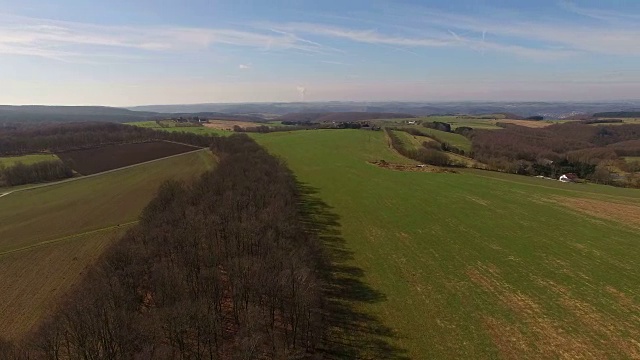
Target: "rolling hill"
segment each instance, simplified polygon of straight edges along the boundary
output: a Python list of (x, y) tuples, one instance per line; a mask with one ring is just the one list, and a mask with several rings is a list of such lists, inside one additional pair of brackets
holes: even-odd
[(255, 135), (256, 140), (284, 159), (307, 189), (323, 203), (328, 219), (325, 239), (334, 256), (334, 270), (339, 281), (352, 287), (333, 300), (350, 308), (349, 326), (335, 325), (334, 336), (343, 342), (353, 358), (616, 358), (633, 358), (638, 354), (635, 342), (640, 336), (640, 321), (636, 315), (640, 309), (640, 266), (636, 260), (640, 254), (637, 237), (640, 226), (640, 191), (593, 185), (562, 184), (554, 181), (497, 173), (470, 170), (455, 174), (392, 171), (368, 164), (371, 160), (399, 161), (384, 141), (382, 132), (346, 131), (314, 131)]
[(209, 170), (215, 164), (215, 158), (207, 149), (96, 176), (29, 190), (17, 191), (6, 196), (0, 197), (0, 271), (3, 275), (0, 280), (0, 338), (18, 339), (35, 326), (43, 317), (54, 309), (58, 299), (76, 283), (110, 243), (116, 239), (132, 224), (136, 222), (141, 211), (153, 197), (160, 184), (168, 179), (188, 179)]

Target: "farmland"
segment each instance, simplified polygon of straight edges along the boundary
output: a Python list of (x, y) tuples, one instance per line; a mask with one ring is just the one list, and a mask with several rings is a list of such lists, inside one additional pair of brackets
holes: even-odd
[(640, 253), (637, 235), (640, 228), (640, 191), (592, 185), (562, 184), (554, 181), (472, 170), (454, 174), (392, 171), (367, 164), (370, 160), (402, 161), (386, 145), (383, 133), (346, 130), (281, 133), (254, 136), (273, 153), (283, 157), (301, 181), (324, 202), (332, 215), (327, 238), (340, 255), (334, 258), (336, 277), (343, 283), (352, 284), (352, 292), (346, 292), (336, 300), (350, 307), (357, 326), (349, 330), (334, 329), (341, 339), (360, 351), (363, 358), (605, 358), (637, 358), (640, 351), (636, 342), (640, 335), (640, 264), (636, 261)]
[(18, 163), (22, 163), (26, 165), (34, 164), (38, 162), (59, 160), (58, 156), (51, 154), (32, 154), (34, 155), (29, 155), (6, 157), (0, 157), (0, 166), (5, 165), (3, 166), (10, 167)]
[(135, 143), (113, 145), (109, 145), (100, 147), (62, 152), (57, 154), (60, 159), (71, 164), (72, 168), (79, 173), (83, 175), (88, 175), (119, 168), (170, 156), (192, 151), (200, 149), (194, 146), (162, 141), (155, 142)]
[(242, 121), (222, 120), (208, 120), (210, 121), (203, 125), (208, 128), (220, 130), (233, 131), (234, 126), (238, 126), (242, 128), (253, 127), (261, 126), (266, 124), (260, 123)]
[(441, 141), (449, 143), (451, 145), (467, 152), (471, 152), (471, 141), (465, 137), (461, 135), (453, 133), (450, 133), (433, 129), (425, 128), (420, 130)]
[(136, 221), (141, 211), (154, 195), (160, 184), (167, 179), (189, 179), (211, 168), (216, 160), (207, 149), (100, 175), (28, 190), (18, 191), (0, 198), (0, 274), (0, 321), (3, 325), (0, 329), (0, 337), (15, 339), (24, 335), (48, 312), (52, 310), (60, 296), (70, 289), (110, 242), (117, 238), (128, 226)]
[(206, 127), (202, 126), (182, 127), (162, 127), (158, 125), (155, 121), (143, 121), (139, 122), (131, 122), (126, 124), (139, 127), (146, 128), (150, 128), (155, 130), (159, 130), (169, 132), (182, 132), (191, 133), (199, 135), (227, 135), (231, 133), (229, 131)]

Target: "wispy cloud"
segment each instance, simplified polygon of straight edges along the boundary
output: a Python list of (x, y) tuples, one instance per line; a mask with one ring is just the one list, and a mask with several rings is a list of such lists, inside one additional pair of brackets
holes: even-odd
[[(489, 13), (481, 16), (473, 16), (457, 14), (428, 9), (413, 8), (410, 12), (411, 16), (406, 17), (406, 9), (395, 15), (399, 17), (405, 15), (405, 21), (418, 23), (428, 29), (445, 29), (473, 33), (479, 38), (484, 34), (497, 38), (492, 44), (486, 40), (488, 48), (501, 49), (505, 51), (512, 51), (517, 54), (534, 55), (544, 52), (561, 55), (587, 53), (599, 54), (640, 56), (640, 26), (638, 21), (631, 21), (637, 15), (626, 15), (613, 12), (579, 8), (573, 5), (564, 5), (563, 9), (589, 17), (594, 21), (590, 23), (541, 19), (535, 21), (505, 16), (499, 12), (493, 15)], [(537, 45), (521, 45), (533, 42)]]
[(306, 23), (290, 23), (292, 24), (276, 25), (272, 27), (279, 29), (286, 29), (291, 32), (296, 33), (305, 33), (345, 39), (363, 43), (402, 46), (424, 47), (425, 46), (446, 46), (452, 42), (442, 38), (411, 38), (399, 36), (394, 36), (382, 34), (374, 30), (360, 30), (316, 24)]
[[(448, 12), (421, 7), (393, 6), (381, 13), (371, 13), (369, 18), (363, 15), (359, 22), (350, 23), (343, 19), (330, 24), (313, 22), (256, 23), (252, 26), (233, 25), (228, 28), (165, 26), (114, 26), (50, 20), (0, 14), (0, 54), (9, 54), (44, 57), (66, 61), (103, 57), (127, 57), (161, 53), (203, 52), (226, 46), (240, 47), (261, 51), (292, 51), (310, 54), (339, 54), (352, 51), (346, 43), (360, 43), (418, 54), (420, 49), (467, 48), (482, 54), (493, 53), (512, 55), (528, 59), (547, 60), (583, 55), (599, 54), (640, 57), (640, 15), (580, 7), (570, 2), (562, 2), (557, 9), (565, 15), (574, 14), (573, 18), (583, 17), (585, 21), (557, 20), (541, 18), (534, 21), (505, 11), (489, 11), (476, 15)], [(381, 15), (385, 21), (379, 22)]]
[(238, 68), (241, 70), (247, 70), (251, 69), (251, 65), (249, 64), (239, 64)]
[(465, 47), (480, 51), (482, 49), (492, 50), (530, 58), (544, 59), (564, 57), (574, 54), (574, 52), (562, 49), (552, 48), (543, 48), (527, 47), (510, 43), (490, 42), (486, 40), (486, 30), (480, 30), (478, 39), (464, 37), (450, 29), (439, 29), (434, 27), (423, 30), (430, 36), (416, 37), (384, 34), (375, 30), (363, 30), (309, 23), (291, 23), (278, 25), (270, 24), (271, 28), (284, 29), (289, 32), (294, 33), (328, 37), (345, 39), (357, 42), (378, 45), (390, 46), (405, 50), (409, 48), (418, 48)]
[(340, 61), (323, 60), (319, 61), (322, 63), (333, 65), (345, 65), (345, 63)]
[(619, 25), (622, 23), (640, 21), (640, 14), (624, 13), (616, 11), (598, 9), (581, 7), (570, 1), (564, 1), (560, 3), (565, 10), (590, 18), (614, 23)]
[(112, 55), (125, 53), (125, 50), (145, 52), (193, 51), (205, 50), (218, 45), (226, 45), (267, 50), (296, 50), (306, 52), (322, 52), (322, 46), (289, 34), (277, 33), (270, 31), (244, 31), (232, 29), (198, 28), (163, 26), (150, 27), (138, 26), (113, 26), (49, 20), (10, 15), (0, 15), (0, 54), (30, 55), (58, 59), (70, 59), (80, 57), (92, 57), (96, 48), (107, 52)]

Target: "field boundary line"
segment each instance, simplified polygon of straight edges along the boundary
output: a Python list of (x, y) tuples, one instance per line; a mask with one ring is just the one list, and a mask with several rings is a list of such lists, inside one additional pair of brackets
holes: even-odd
[(208, 151), (208, 148), (199, 148), (195, 150), (182, 153), (156, 159), (115, 169), (109, 170), (102, 172), (94, 174), (66, 179), (61, 181), (43, 184), (25, 188), (15, 190), (0, 194), (0, 198), (7, 196), (11, 194), (23, 191), (33, 190), (46, 187), (58, 185), (74, 181), (77, 181), (103, 175), (144, 165), (155, 162), (185, 155), (190, 154), (201, 151)]
[[(592, 196), (599, 198), (610, 198), (621, 199), (628, 200), (624, 203), (631, 203), (637, 205), (640, 198), (629, 196), (590, 192), (581, 191), (580, 189), (575, 189), (547, 186), (543, 184), (537, 184), (524, 182), (479, 174), (478, 172), (488, 171), (491, 172), (490, 170), (466, 168), (472, 170), (479, 170), (477, 171), (468, 171), (465, 173), (471, 175), (489, 179), (523, 185), (525, 186), (538, 187), (547, 189), (567, 192), (579, 194), (586, 195), (587, 197)], [(568, 186), (573, 186), (578, 185), (569, 183)], [(465, 174), (464, 170), (462, 173)], [(528, 177), (522, 176), (526, 178)]]
[(66, 236), (59, 238), (44, 241), (33, 244), (20, 248), (10, 250), (2, 252), (0, 252), (0, 257), (6, 255), (11, 254), (17, 252), (25, 251), (42, 246), (53, 244), (78, 237), (97, 233), (115, 229), (121, 227), (125, 227), (136, 224), (140, 221), (136, 220), (131, 222), (120, 224), (98, 229)]

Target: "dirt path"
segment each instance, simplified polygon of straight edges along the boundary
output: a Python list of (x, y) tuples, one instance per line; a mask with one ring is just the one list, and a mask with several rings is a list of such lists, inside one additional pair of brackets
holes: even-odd
[(156, 159), (111, 170), (106, 171), (99, 173), (83, 176), (71, 178), (55, 182), (47, 183), (19, 189), (10, 191), (0, 194), (0, 198), (18, 192), (32, 190), (47, 187), (80, 180), (103, 175), (147, 164), (171, 158), (182, 156), (200, 151), (209, 151), (205, 148), (199, 148), (196, 150), (187, 152)]
[(110, 226), (103, 228), (98, 229), (70, 235), (55, 239), (42, 241), (38, 243), (33, 244), (20, 248), (10, 250), (2, 252), (0, 252), (0, 256), (2, 256), (17, 252), (29, 250), (38, 247), (46, 245), (52, 244), (82, 236), (111, 230), (122, 227), (125, 227), (136, 224), (140, 221), (136, 220), (131, 222)]

